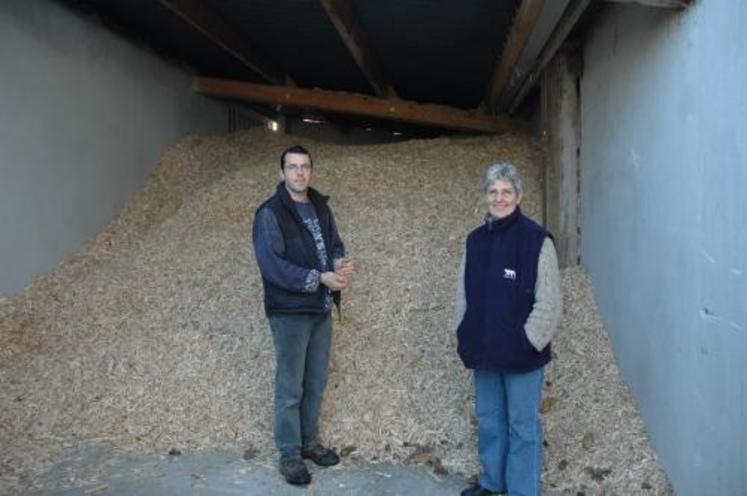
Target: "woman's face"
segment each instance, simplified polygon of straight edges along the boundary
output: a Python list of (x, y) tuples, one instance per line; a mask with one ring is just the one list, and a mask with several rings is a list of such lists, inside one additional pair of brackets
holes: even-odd
[(497, 179), (488, 189), (487, 196), (488, 208), (491, 215), (496, 218), (501, 219), (508, 216), (514, 212), (518, 206), (521, 200), (521, 195), (517, 193), (513, 185), (510, 181), (502, 179)]

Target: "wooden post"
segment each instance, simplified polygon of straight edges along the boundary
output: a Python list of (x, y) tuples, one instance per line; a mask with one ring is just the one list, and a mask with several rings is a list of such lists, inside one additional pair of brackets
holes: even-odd
[(566, 44), (556, 55), (544, 71), (542, 81), (542, 127), (547, 159), (544, 177), (545, 210), (544, 215), (547, 228), (554, 234), (559, 263), (562, 268), (579, 264), (580, 250), (579, 161), (581, 141), (579, 82), (582, 69), (581, 51), (579, 47)]

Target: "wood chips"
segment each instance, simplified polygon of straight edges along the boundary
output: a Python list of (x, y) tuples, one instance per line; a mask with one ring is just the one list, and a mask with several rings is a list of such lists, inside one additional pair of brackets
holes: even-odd
[[(249, 239), (254, 208), (273, 192), (278, 178), (278, 156), (284, 147), (299, 141), (314, 154), (314, 186), (330, 197), (349, 255), (358, 262), (354, 284), (343, 296), (342, 322), (335, 321), (332, 370), (323, 408), (322, 437), (352, 459), (425, 463), (437, 472), (477, 473), (471, 377), (458, 360), (452, 317), (455, 277), (465, 235), (480, 222), (484, 209), (479, 185), (486, 164), (508, 159), (525, 174), (524, 212), (541, 221), (541, 149), (534, 141), (518, 137), (454, 137), (383, 145), (343, 146), (306, 141), (257, 129), (222, 138), (187, 137), (167, 151), (146, 185), (115, 222), (67, 262), (0, 303), (0, 493), (41, 486), (37, 477), (72, 450), (102, 441), (124, 451), (165, 453), (175, 448), (185, 452), (231, 448), (256, 451), (261, 459), (274, 460), (271, 417), (274, 352), (261, 302), (262, 290)], [(585, 274), (577, 267), (563, 271), (565, 317), (553, 345), (555, 358), (547, 370), (543, 414), (546, 440), (544, 486), (588, 494), (666, 494), (671, 491), (649, 443), (631, 396), (622, 383)]]

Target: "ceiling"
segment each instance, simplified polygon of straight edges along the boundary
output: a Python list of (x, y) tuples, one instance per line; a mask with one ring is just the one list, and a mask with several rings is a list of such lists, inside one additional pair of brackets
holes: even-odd
[[(104, 25), (123, 36), (155, 51), (161, 56), (187, 68), (196, 76), (291, 88), (320, 89), (421, 104), (434, 104), (448, 111), (507, 118), (534, 86), (530, 80), (555, 36), (565, 38), (591, 0), (180, 0), (59, 0), (78, 11), (98, 18)], [(447, 125), (371, 115), (351, 115), (346, 111), (323, 109), (317, 111), (339, 126), (367, 126), (410, 131), (451, 127)], [(292, 104), (253, 103), (252, 107), (268, 115), (279, 112), (292, 115), (311, 110)]]

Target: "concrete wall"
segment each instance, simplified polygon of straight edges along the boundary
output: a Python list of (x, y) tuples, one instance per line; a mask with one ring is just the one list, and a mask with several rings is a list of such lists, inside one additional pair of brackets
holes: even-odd
[(144, 179), (157, 162), (164, 148), (186, 133), (225, 133), (228, 123), (224, 106), (193, 94), (188, 74), (58, 5), (48, 1), (5, 0), (0, 5), (0, 296), (21, 289), (33, 277), (50, 269), (94, 236), (115, 217), (127, 199), (143, 185)]
[(682, 13), (632, 5), (615, 5), (597, 21), (585, 48), (585, 72), (581, 82), (582, 118), (581, 181), (582, 263), (589, 271), (604, 320), (610, 332), (621, 371), (632, 388), (651, 437), (678, 495), (747, 495), (747, 158), (747, 1), (701, 0)]

